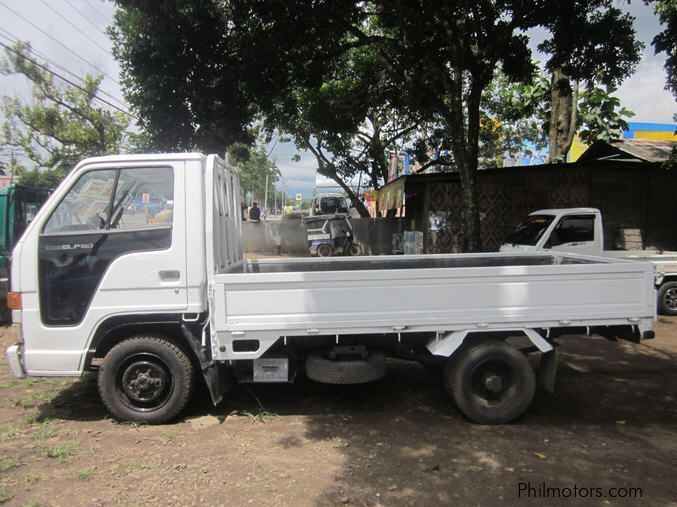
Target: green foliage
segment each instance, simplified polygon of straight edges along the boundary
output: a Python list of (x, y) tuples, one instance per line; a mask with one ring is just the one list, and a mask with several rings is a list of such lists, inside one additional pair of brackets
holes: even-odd
[(671, 90), (673, 95), (677, 100), (677, 2), (674, 0), (645, 0), (645, 3), (653, 5), (654, 10), (665, 29), (655, 36), (652, 42), (656, 53), (666, 52), (666, 61), (664, 66), (667, 76), (666, 85), (666, 89)]
[[(625, 78), (638, 62), (640, 45), (635, 41), (632, 18), (615, 7), (613, 0), (497, 2), (492, 0), (415, 2), (400, 0), (360, 2), (337, 2), (326, 0), (282, 0), (275, 2), (243, 0), (154, 3), (143, 0), (118, 0), (119, 9), (112, 32), (116, 54), (121, 61), (125, 92), (152, 138), (161, 146), (222, 150), (238, 140), (251, 145), (253, 120), (261, 118), (269, 132), (274, 128), (290, 135), (299, 147), (312, 151), (318, 162), (318, 172), (336, 180), (357, 204), (344, 182), (359, 172), (367, 173), (375, 189), (383, 183), (387, 171), (388, 151), (410, 145), (425, 164), (452, 162), (460, 174), (464, 199), (462, 208), (466, 249), (480, 250), (479, 212), (475, 192), (474, 174), (484, 148), (499, 145), (499, 134), (482, 110), (482, 98), (499, 68), (510, 82), (530, 82), (533, 70), (527, 32), (541, 27), (547, 36), (539, 48), (548, 55), (547, 70), (559, 69), (572, 79), (584, 81), (599, 75), (606, 84)], [(446, 161), (434, 161), (439, 148), (451, 154)]]
[(633, 112), (622, 106), (619, 99), (612, 95), (617, 89), (612, 85), (602, 86), (592, 82), (579, 96), (579, 123), (578, 134), (583, 142), (589, 145), (598, 140), (608, 141), (622, 137), (622, 132), (628, 128), (628, 123), (622, 118), (635, 116)]
[[(97, 105), (94, 100), (103, 77), (86, 75), (80, 89), (71, 85), (64, 86), (57, 84), (51, 74), (36, 64), (29, 44), (19, 42), (10, 50), (6, 50), (6, 57), (0, 61), (0, 72), (6, 75), (17, 74), (25, 76), (33, 85), (33, 101), (27, 102), (7, 96), (3, 96), (3, 109), (5, 120), (2, 126), (3, 144), (19, 148), (35, 166), (35, 170), (25, 171), (19, 179), (35, 186), (52, 187), (81, 159), (89, 156), (116, 153), (120, 151), (123, 135), (129, 120), (123, 113), (111, 112)], [(35, 172), (44, 168), (54, 171), (44, 176)]]
[(52, 169), (40, 170), (36, 168), (31, 170), (19, 170), (17, 173), (17, 182), (20, 184), (36, 188), (49, 189), (47, 190), (55, 189), (61, 181), (66, 175), (66, 171), (60, 168), (58, 169)]
[[(511, 145), (518, 147), (520, 140), (532, 142), (538, 147), (545, 147), (550, 130), (551, 94), (549, 78), (539, 69), (530, 83), (522, 84), (505, 83), (505, 78), (499, 75), (490, 89), (498, 88), (498, 92), (491, 95), (487, 101), (488, 108), (501, 121), (501, 130), (506, 140), (505, 150), (509, 151)], [(621, 105), (620, 100), (612, 94), (617, 90), (613, 85), (603, 85), (597, 81), (590, 81), (579, 91), (576, 104), (577, 112), (576, 133), (584, 143), (591, 144), (597, 140), (607, 140), (619, 138), (628, 126), (624, 118), (632, 117), (634, 113)]]
[[(252, 98), (242, 84), (242, 80), (262, 79), (261, 75), (242, 76), (241, 63), (246, 56), (238, 45), (238, 37), (232, 33), (233, 5), (215, 0), (196, 0), (189, 2), (153, 2), (120, 0), (113, 25), (108, 31), (114, 43), (113, 54), (120, 63), (125, 96), (140, 119), (139, 126), (148, 136), (156, 150), (165, 151), (193, 150), (197, 148), (207, 152), (222, 152), (233, 142), (253, 143), (255, 136), (248, 130), (256, 109)], [(275, 54), (270, 54), (261, 64), (274, 65)], [(272, 83), (264, 81), (268, 87)]]
[(264, 199), (266, 192), (266, 177), (268, 181), (268, 192), (269, 200), (268, 204), (270, 205), (274, 196), (275, 188), (275, 183), (280, 179), (280, 173), (274, 161), (268, 158), (264, 146), (258, 145), (250, 149), (246, 145), (238, 144), (232, 147), (231, 153), (234, 157), (234, 161), (240, 176), (240, 182), (243, 194), (252, 196), (258, 203), (261, 208), (264, 206)]

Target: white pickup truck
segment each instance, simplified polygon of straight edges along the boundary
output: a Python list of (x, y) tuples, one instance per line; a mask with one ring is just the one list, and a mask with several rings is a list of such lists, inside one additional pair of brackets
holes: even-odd
[(595, 208), (562, 208), (560, 209), (546, 209), (533, 212), (512, 233), (505, 244), (501, 246), (500, 251), (507, 253), (546, 250), (648, 262), (656, 266), (655, 286), (658, 291), (658, 310), (665, 315), (677, 315), (677, 252), (650, 250), (603, 250), (604, 241), (601, 211)]
[[(556, 368), (555, 336), (584, 331), (637, 340), (654, 337), (651, 327), (656, 314), (652, 264), (551, 252), (521, 253), (244, 260), (242, 256), (240, 190), (237, 172), (214, 155), (180, 154), (111, 156), (84, 160), (68, 175), (33, 220), (14, 250), (9, 301), (22, 341), (6, 350), (10, 366), (16, 376), (78, 376), (89, 370), (98, 370), (98, 386), (104, 403), (116, 418), (159, 424), (175, 418), (185, 406), (201, 373), (215, 403), (219, 403), (231, 382), (292, 382), (302, 364), (306, 375), (315, 381), (339, 384), (369, 382), (386, 375), (386, 356), (444, 364), (444, 385), (462, 413), (475, 422), (494, 424), (512, 421), (527, 409), (533, 398), (537, 377), (525, 354), (540, 353), (539, 381), (547, 390), (553, 390)], [(173, 206), (160, 210), (143, 205), (153, 196)]]

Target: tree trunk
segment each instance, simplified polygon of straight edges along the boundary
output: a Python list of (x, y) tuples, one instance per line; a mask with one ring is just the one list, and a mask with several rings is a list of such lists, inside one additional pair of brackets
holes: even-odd
[(457, 47), (456, 52), (456, 62), (453, 81), (450, 92), (451, 106), (447, 120), (448, 130), (451, 142), (452, 153), (459, 172), (462, 196), (462, 205), (461, 214), (464, 227), (463, 250), (467, 252), (482, 252), (479, 213), (475, 180), (475, 175), (478, 165), (479, 127), (481, 86), (478, 81), (474, 79), (468, 98), (468, 125), (466, 133), (463, 111), (463, 74), (462, 57)]
[(559, 69), (554, 69), (551, 81), (551, 107), (549, 131), (549, 157), (551, 163), (561, 163), (565, 162), (575, 134), (577, 119), (577, 104), (578, 84), (572, 89), (570, 79)]
[(364, 204), (350, 187), (346, 185), (340, 177), (335, 173), (331, 178), (344, 190), (353, 204), (353, 205), (360, 215), (362, 217), (368, 218), (370, 215), (368, 210)]

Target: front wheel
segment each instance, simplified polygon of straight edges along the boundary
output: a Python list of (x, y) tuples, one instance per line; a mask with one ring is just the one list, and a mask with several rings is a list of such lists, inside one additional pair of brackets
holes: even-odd
[(164, 338), (153, 336), (136, 336), (127, 339), (113, 347), (104, 358), (98, 373), (98, 385), (101, 398), (108, 409), (118, 420), (141, 422), (151, 424), (161, 424), (169, 421), (178, 415), (188, 402), (194, 387), (194, 374), (192, 365), (186, 354), (177, 346)]
[(658, 291), (658, 309), (661, 314), (674, 316), (677, 315), (677, 282), (672, 281), (662, 284)]
[(354, 243), (351, 242), (348, 248), (347, 252), (349, 256), (360, 256), (363, 254), (363, 250), (360, 244)]
[(458, 356), (449, 360), (444, 372), (444, 380), (446, 389), (462, 413), (472, 421), (482, 424), (505, 424), (520, 416), (531, 404), (535, 391), (535, 378), (534, 371), (523, 353), (503, 341), (489, 340), (469, 345), (458, 352)]

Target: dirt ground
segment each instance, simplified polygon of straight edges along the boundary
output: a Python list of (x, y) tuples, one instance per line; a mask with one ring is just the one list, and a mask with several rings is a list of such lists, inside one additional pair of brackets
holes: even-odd
[[(10, 376), (4, 356), (0, 370), (0, 501), (10, 505), (321, 505), (677, 505), (677, 318), (662, 318), (655, 324), (656, 338), (641, 345), (582, 337), (563, 337), (556, 395), (539, 393), (530, 412), (513, 424), (489, 428), (468, 422), (452, 406), (437, 375), (414, 363), (392, 362), (385, 380), (359, 387), (324, 386), (298, 377), (296, 384), (235, 386), (223, 404), (214, 408), (205, 394), (198, 395), (178, 423), (156, 427), (121, 424), (111, 420), (97, 397), (95, 378), (17, 380)], [(1, 329), (0, 344), (3, 349), (16, 339), (11, 328)], [(641, 488), (641, 499), (619, 500), (611, 495), (639, 495), (637, 490), (609, 488)], [(560, 499), (543, 498), (545, 488), (559, 488)]]

